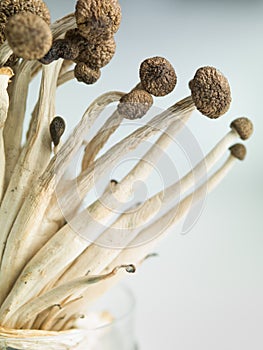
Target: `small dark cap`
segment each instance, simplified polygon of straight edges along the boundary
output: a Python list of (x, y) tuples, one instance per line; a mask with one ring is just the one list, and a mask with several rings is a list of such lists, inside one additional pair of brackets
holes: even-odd
[(189, 87), (191, 91), (193, 100), (197, 109), (204, 115), (212, 119), (215, 119), (221, 116), (227, 112), (230, 106), (231, 100), (231, 93), (229, 84), (227, 79), (220, 71), (213, 67), (206, 66), (198, 69), (193, 79), (189, 83)]
[(53, 144), (56, 146), (59, 144), (61, 136), (62, 136), (65, 130), (66, 126), (65, 122), (63, 118), (59, 116), (56, 116), (52, 121), (50, 125), (50, 133)]
[(176, 85), (177, 81), (177, 77), (174, 69), (170, 62), (166, 59), (162, 57), (152, 57), (154, 58), (149, 58), (143, 61), (140, 67), (140, 73), (139, 71), (141, 83), (144, 89), (149, 93), (155, 96), (164, 96), (172, 92)]
[(245, 117), (240, 117), (233, 121), (230, 126), (233, 129), (237, 132), (242, 140), (247, 140), (253, 133), (253, 124), (250, 119), (249, 119)]
[(74, 71), (75, 76), (78, 81), (89, 85), (92, 84), (96, 83), (99, 79), (101, 75), (101, 73), (99, 69), (93, 69), (89, 67), (83, 62), (80, 62), (76, 64)]
[(5, 33), (9, 44), (13, 51), (16, 56), (21, 57), (28, 60), (39, 59), (45, 55), (49, 50), (52, 44), (52, 34), (50, 29), (48, 25), (42, 18), (37, 15), (36, 15), (29, 12), (25, 13), (20, 13), (15, 15), (11, 17), (7, 23)]
[(110, 39), (113, 35), (119, 28), (121, 20), (121, 9), (118, 0), (78, 0), (76, 4), (76, 9), (75, 13), (77, 25), (80, 32), (83, 37), (87, 38), (90, 43), (98, 43), (98, 42)]
[(56, 60), (60, 58), (62, 58), (66, 60), (72, 60), (76, 59), (79, 54), (79, 50), (77, 44), (73, 43), (70, 41), (66, 39), (59, 39), (55, 41), (54, 41), (51, 48), (50, 49), (46, 55), (39, 60), (42, 64), (49, 64)]
[(143, 90), (137, 90), (137, 89), (128, 93), (121, 98), (117, 108), (118, 108), (118, 111), (123, 117), (124, 118), (132, 120), (142, 118), (148, 111), (152, 105), (153, 103), (153, 99), (151, 95), (147, 92)]
[(231, 155), (238, 159), (242, 161), (245, 159), (247, 152), (246, 147), (242, 144), (238, 143), (240, 144), (236, 144), (230, 147), (229, 149), (231, 153)]

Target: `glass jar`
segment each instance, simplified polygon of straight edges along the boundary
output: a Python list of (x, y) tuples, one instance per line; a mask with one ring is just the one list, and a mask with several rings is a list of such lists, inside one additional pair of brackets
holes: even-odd
[(64, 332), (58, 332), (55, 334), (41, 336), (39, 331), (32, 331), (30, 337), (26, 336), (27, 331), (21, 331), (14, 337), (6, 337), (0, 336), (0, 350), (64, 350), (114, 350), (118, 349), (125, 350), (136, 350), (134, 327), (134, 318), (135, 300), (130, 290), (122, 286), (117, 286), (104, 295), (92, 308), (89, 312), (90, 317), (80, 320), (78, 325), (79, 329), (74, 329)]

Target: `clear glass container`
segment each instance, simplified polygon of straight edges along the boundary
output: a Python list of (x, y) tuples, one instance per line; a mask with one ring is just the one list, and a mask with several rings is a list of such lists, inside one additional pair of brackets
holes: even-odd
[(135, 340), (134, 327), (134, 322), (135, 300), (130, 290), (123, 286), (117, 286), (108, 292), (94, 304), (92, 308), (89, 312), (89, 317), (79, 321), (79, 325), (80, 329), (75, 329), (64, 333), (58, 332), (58, 335), (44, 336), (18, 337), (8, 338), (0, 336), (0, 350), (43, 350), (47, 349), (52, 350), (69, 350), (73, 349), (80, 350), (133, 350), (137, 349)]

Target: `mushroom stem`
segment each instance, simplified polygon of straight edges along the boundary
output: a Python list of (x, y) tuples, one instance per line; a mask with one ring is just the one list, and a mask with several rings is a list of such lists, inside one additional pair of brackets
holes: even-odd
[(15, 316), (11, 318), (5, 323), (6, 327), (15, 328), (22, 328), (24, 324), (37, 316), (41, 312), (53, 305), (63, 305), (65, 299), (69, 300), (77, 297), (93, 284), (96, 284), (102, 281), (110, 278), (116, 275), (118, 271), (123, 269), (128, 272), (135, 271), (134, 266), (131, 270), (131, 265), (122, 265), (114, 268), (111, 272), (104, 275), (92, 276), (87, 276), (77, 279), (76, 279), (50, 291), (24, 304), (22, 307), (18, 309)]
[[(192, 206), (196, 205), (199, 201), (203, 199), (204, 193), (209, 193), (217, 186), (218, 186), (232, 168), (237, 159), (234, 156), (230, 155), (225, 163), (201, 186), (195, 191), (191, 193), (159, 219), (156, 220), (147, 227), (141, 230), (131, 242), (129, 248), (122, 249), (117, 256), (101, 273), (106, 273), (111, 270), (113, 265), (114, 266), (127, 263), (127, 261), (131, 262), (136, 266), (140, 264), (148, 254), (152, 252), (156, 245), (167, 236), (167, 235), (175, 225), (187, 215)], [(95, 287), (92, 293), (88, 290), (83, 294), (83, 299), (67, 307), (63, 311), (67, 313), (68, 317), (80, 310), (86, 309), (93, 302), (122, 279), (125, 275), (121, 274), (113, 278), (112, 280), (101, 283), (100, 286)], [(142, 242), (146, 242), (143, 245)]]
[[(93, 274), (99, 273), (120, 253), (121, 247), (126, 247), (132, 240), (140, 228), (160, 212), (166, 209), (168, 205), (175, 201), (179, 196), (183, 195), (213, 167), (224, 155), (226, 151), (230, 146), (237, 139), (238, 135), (236, 131), (232, 130), (221, 139), (221, 140), (210, 152), (206, 157), (202, 160), (179, 181), (170, 186), (163, 191), (161, 191), (147, 200), (142, 206), (132, 211), (125, 212), (107, 229), (71, 264), (66, 272), (61, 276), (56, 285), (63, 283), (77, 276), (81, 276), (87, 269)], [(115, 229), (119, 230), (116, 233)]]
[[(84, 114), (81, 120), (71, 135), (55, 156), (51, 160), (48, 166), (42, 175), (35, 181), (35, 185), (31, 190), (24, 202), (18, 214), (10, 232), (8, 242), (12, 241), (14, 245), (6, 244), (6, 237), (1, 237), (1, 246), (2, 252), (6, 246), (4, 258), (8, 260), (11, 264), (13, 269), (12, 276), (5, 275), (5, 279), (2, 285), (5, 289), (0, 291), (3, 299), (12, 285), (16, 282), (8, 296), (5, 300), (0, 309), (0, 317), (3, 322), (6, 316), (10, 314), (28, 300), (27, 298), (34, 295), (34, 287), (38, 289), (37, 293), (41, 291), (46, 284), (65, 266), (60, 260), (66, 259), (65, 265), (71, 262), (71, 253), (59, 254), (60, 249), (54, 252), (54, 245), (51, 244), (58, 239), (58, 235), (62, 234), (59, 240), (59, 246), (63, 249), (70, 247), (77, 250), (77, 256), (80, 254), (79, 249), (84, 246), (83, 239), (74, 232), (70, 232), (64, 237), (63, 232), (59, 231), (34, 257), (27, 265), (17, 280), (17, 278), (22, 269), (32, 256), (32, 252), (30, 248), (33, 240), (38, 240), (37, 233), (47, 207), (57, 185), (65, 171), (69, 163), (81, 145), (88, 132), (101, 111), (114, 99), (112, 92), (103, 95), (96, 99), (89, 107)], [(24, 279), (28, 277), (26, 271), (30, 271), (31, 277), (27, 284), (21, 283)], [(43, 274), (44, 278), (39, 281), (39, 272), (42, 266), (46, 272)], [(11, 271), (11, 265), (5, 267)], [(54, 262), (58, 257), (58, 264)], [(64, 241), (69, 238), (68, 244)], [(62, 240), (64, 243), (62, 248), (61, 244)], [(20, 254), (14, 254), (19, 250)], [(48, 267), (48, 261), (52, 263)], [(54, 276), (50, 272), (54, 272)]]
[[(86, 195), (91, 189), (93, 186), (94, 182), (93, 178), (96, 170), (96, 180), (100, 180), (103, 174), (103, 169), (111, 169), (112, 165), (117, 163), (121, 158), (129, 152), (135, 149), (144, 141), (157, 134), (162, 130), (164, 130), (176, 121), (182, 126), (194, 109), (194, 105), (191, 97), (187, 97), (169, 108), (155, 117), (146, 125), (138, 129), (112, 147), (104, 154), (93, 163), (75, 179), (71, 183), (67, 183), (63, 192), (63, 197), (59, 199), (63, 202), (63, 215), (67, 216), (67, 208), (70, 208), (70, 212), (74, 212)], [(53, 201), (53, 206), (50, 207), (48, 211), (51, 215), (52, 221), (60, 221), (63, 217), (56, 201)], [(93, 209), (96, 209), (97, 204), (95, 203), (90, 207), (88, 209), (93, 217)], [(110, 194), (106, 194), (101, 200), (103, 200)], [(105, 211), (103, 211), (101, 215), (105, 215)]]
[(71, 80), (75, 79), (74, 70), (75, 69), (71, 70), (70, 70), (64, 73), (59, 77), (57, 85), (59, 87)]
[(4, 130), (4, 138), (6, 154), (6, 161), (5, 184), (5, 188), (7, 188), (15, 166), (17, 163), (21, 149), (21, 144), (23, 128), (24, 117), (25, 115), (28, 90), (30, 79), (30, 75), (33, 64), (32, 62), (23, 61), (20, 66), (16, 74), (12, 83), (12, 90), (10, 98), (10, 103), (7, 118)]
[[(53, 193), (53, 194), (45, 213), (42, 221), (40, 227), (34, 226), (32, 235), (33, 239), (29, 242), (28, 251), (31, 251), (32, 256), (53, 236), (65, 223), (65, 219), (61, 212), (60, 206), (57, 200), (57, 192)], [(115, 102), (119, 100), (123, 93), (115, 91), (107, 94), (107, 99), (106, 99), (100, 112), (110, 104)], [(62, 193), (68, 188), (69, 184), (66, 180), (66, 182), (63, 186)], [(74, 206), (70, 208), (73, 215), (79, 206)], [(101, 95), (101, 101), (105, 100), (105, 95)], [(57, 151), (57, 155), (58, 154), (63, 146), (60, 146)]]
[(10, 77), (12, 77), (13, 73), (11, 69), (7, 68), (3, 67), (5, 68), (0, 68), (0, 162), (1, 166), (0, 171), (0, 203), (1, 205), (2, 198), (4, 191), (4, 187), (5, 165), (5, 152), (4, 145), (3, 130), (6, 120), (8, 112), (9, 102), (9, 97), (7, 91), (7, 89)]
[[(8, 237), (10, 231), (23, 202), (35, 181), (42, 173), (46, 167), (50, 159), (51, 151), (51, 140), (49, 130), (50, 119), (54, 114), (56, 79), (62, 62), (56, 62), (55, 64), (43, 68), (43, 73), (39, 97), (37, 112), (32, 118), (31, 127), (29, 133), (28, 140), (22, 151), (9, 183), (5, 196), (3, 200), (0, 215), (0, 221), (2, 228), (0, 243), (1, 262), (0, 281), (5, 281), (4, 285), (0, 293), (0, 301), (3, 301), (2, 297), (6, 295), (12, 283), (9, 283), (22, 267), (16, 266), (18, 271), (14, 267), (12, 261), (12, 256), (17, 254), (15, 241), (19, 239), (19, 232), (17, 237), (12, 236)], [(12, 249), (10, 253), (4, 254), (5, 249), (9, 250), (8, 246)], [(8, 210), (12, 207), (12, 211)]]

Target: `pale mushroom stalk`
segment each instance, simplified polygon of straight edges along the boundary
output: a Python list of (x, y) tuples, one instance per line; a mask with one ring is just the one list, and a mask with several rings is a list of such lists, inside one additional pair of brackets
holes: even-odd
[[(121, 250), (116, 258), (102, 271), (100, 273), (104, 274), (111, 270), (113, 266), (124, 264), (128, 261), (138, 267), (148, 254), (151, 253), (158, 243), (166, 237), (171, 231), (187, 214), (191, 208), (203, 199), (204, 193), (209, 193), (222, 181), (232, 168), (237, 159), (234, 155), (230, 155), (225, 163), (202, 185), (196, 190), (180, 201), (176, 206), (171, 209), (163, 216), (155, 221), (138, 233), (136, 237), (130, 242), (130, 248), (128, 248)], [(68, 318), (71, 314), (75, 314), (78, 310), (82, 310), (88, 308), (88, 306), (124, 277), (123, 273), (112, 279), (111, 281), (103, 283), (95, 289), (97, 290), (91, 293), (88, 291), (83, 295), (83, 299), (67, 307), (59, 312), (59, 315), (66, 314)]]
[[(107, 229), (75, 260), (64, 274), (60, 278), (55, 285), (58, 285), (77, 276), (83, 275), (87, 269), (93, 274), (99, 273), (118, 255), (121, 248), (117, 248), (127, 246), (139, 230), (141, 226), (145, 225), (150, 219), (160, 212), (160, 209), (165, 210), (165, 207), (183, 195), (198, 181), (224, 156), (226, 151), (238, 137), (238, 133), (233, 129), (223, 137), (221, 141), (213, 148), (211, 152), (192, 169), (179, 181), (170, 186), (163, 191), (159, 192), (150, 198), (134, 211), (124, 213)], [(107, 248), (107, 244), (114, 245), (114, 249)], [(119, 230), (116, 234), (115, 229)]]
[(1, 204), (2, 198), (4, 191), (4, 186), (5, 166), (6, 162), (5, 161), (6, 158), (4, 146), (3, 131), (7, 116), (8, 112), (9, 102), (9, 98), (7, 90), (8, 84), (10, 79), (13, 75), (13, 73), (11, 69), (7, 67), (3, 67), (5, 68), (0, 68), (0, 162), (1, 166), (0, 173), (0, 206)]
[(21, 149), (21, 144), (24, 118), (26, 109), (26, 105), (30, 78), (31, 70), (34, 64), (30, 62), (25, 61), (20, 64), (18, 71), (15, 76), (12, 83), (12, 93), (10, 97), (10, 104), (8, 112), (8, 115), (4, 130), (4, 137), (6, 156), (5, 188), (7, 188), (15, 166), (19, 157)]
[[(20, 269), (25, 265), (30, 258), (32, 253), (27, 249), (31, 244), (32, 238), (38, 239), (35, 232), (41, 223), (45, 212), (57, 183), (65, 171), (72, 158), (79, 148), (94, 122), (100, 113), (111, 101), (117, 99), (111, 91), (99, 97), (88, 107), (81, 120), (71, 135), (55, 156), (51, 160), (47, 168), (43, 174), (35, 183), (35, 187), (31, 189), (20, 210), (14, 223), (11, 231), (9, 237), (13, 244), (5, 247), (6, 259), (11, 262), (14, 270), (12, 273), (13, 280), (9, 279), (10, 286), (12, 285), (21, 271)], [(34, 266), (34, 261), (40, 261), (41, 266), (45, 269), (46, 259), (42, 260), (41, 256), (47, 254), (53, 255), (54, 251), (51, 244), (51, 250), (45, 246), (38, 252), (23, 271), (0, 309), (2, 321), (6, 314), (12, 313), (13, 309), (22, 302), (23, 302), (31, 288), (26, 288), (32, 283), (33, 287), (36, 281), (39, 281), (38, 262)], [(78, 251), (83, 244), (81, 237), (77, 237), (73, 232), (66, 237), (62, 236), (59, 243), (60, 247), (65, 238), (70, 240), (66, 246), (71, 246)], [(23, 274), (27, 268), (36, 272), (27, 284), (20, 284), (21, 279), (24, 280), (27, 273)], [(57, 268), (60, 272), (61, 267), (51, 262), (51, 266), (45, 271), (54, 271), (55, 276), (57, 273)], [(26, 293), (24, 297), (20, 298), (17, 288), (22, 289), (22, 293)], [(76, 238), (76, 247), (72, 244)], [(5, 294), (10, 287), (5, 287)], [(39, 291), (42, 290), (42, 283), (39, 287)], [(63, 255), (57, 258), (63, 260)], [(20, 254), (14, 255), (19, 250)], [(53, 239), (57, 240), (57, 234)], [(39, 254), (41, 259), (38, 260)], [(12, 255), (12, 260), (9, 259)], [(12, 307), (7, 306), (12, 304)]]
[(41, 312), (53, 305), (60, 305), (63, 307), (64, 300), (74, 299), (80, 295), (88, 288), (92, 285), (99, 283), (104, 280), (111, 278), (116, 275), (119, 271), (123, 269), (127, 272), (135, 272), (134, 266), (130, 265), (122, 265), (114, 268), (111, 272), (104, 275), (94, 276), (87, 276), (77, 279), (76, 279), (50, 291), (30, 301), (17, 310), (15, 317), (11, 318), (5, 325), (6, 327), (15, 328), (22, 328), (24, 324), (37, 316)]
[[(104, 154), (93, 163), (74, 180), (71, 185), (67, 184), (62, 198), (64, 209), (64, 215), (68, 215), (66, 211), (69, 205), (74, 212), (73, 205), (78, 206), (80, 201), (83, 199), (93, 186), (93, 177), (96, 169), (96, 180), (99, 180), (103, 174), (103, 169), (105, 168), (110, 169), (114, 163), (118, 162), (121, 158), (129, 152), (135, 149), (143, 142), (152, 136), (157, 134), (169, 127), (174, 121), (178, 121), (178, 125), (182, 125), (188, 118), (194, 109), (194, 105), (191, 97), (187, 97), (169, 108), (155, 117), (146, 125), (138, 129), (112, 147)], [(47, 216), (55, 222), (61, 220), (61, 211), (57, 205), (56, 201), (53, 201), (53, 205), (47, 211), (51, 214)], [(78, 200), (76, 204), (75, 195), (76, 188), (78, 193)], [(106, 193), (103, 198), (100, 199), (104, 201), (105, 197), (110, 195)], [(93, 211), (92, 206), (88, 209)], [(77, 189), (75, 186), (77, 183)]]
[[(52, 197), (48, 205), (40, 226), (35, 225), (35, 226), (31, 228), (33, 238), (31, 240), (27, 239), (27, 249), (32, 257), (65, 223), (65, 219), (61, 212), (61, 210), (57, 201), (57, 194), (53, 193)], [(98, 111), (97, 110), (98, 114), (110, 104), (115, 102), (119, 100), (124, 93), (116, 91), (101, 96), (102, 101), (105, 99), (104, 103)], [(71, 183), (66, 181), (64, 190), (66, 190)], [(61, 146), (56, 150), (56, 154), (57, 154), (63, 146)], [(73, 213), (75, 209), (71, 207)], [(88, 135), (84, 135), (83, 138), (87, 136)], [(100, 99), (98, 97), (98, 102)]]
[[(13, 279), (13, 273), (17, 273), (12, 265), (12, 257), (4, 254), (6, 248), (8, 252), (10, 246), (13, 255), (17, 255), (14, 249), (12, 235), (8, 241), (8, 236), (14, 222), (22, 204), (36, 178), (40, 175), (46, 167), (50, 159), (51, 151), (51, 140), (49, 130), (50, 119), (54, 114), (56, 83), (56, 76), (58, 75), (62, 61), (56, 63), (47, 67), (43, 67), (43, 74), (41, 83), (37, 113), (33, 117), (28, 140), (21, 153), (18, 161), (11, 178), (2, 203), (0, 215), (0, 221), (2, 229), (0, 240), (1, 260), (0, 281), (4, 281), (5, 287), (1, 288), (0, 295), (0, 301), (2, 302), (9, 287), (9, 282), (8, 278)], [(8, 209), (12, 206), (12, 212)]]

